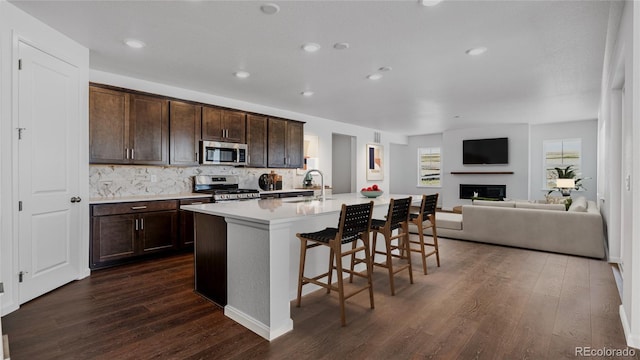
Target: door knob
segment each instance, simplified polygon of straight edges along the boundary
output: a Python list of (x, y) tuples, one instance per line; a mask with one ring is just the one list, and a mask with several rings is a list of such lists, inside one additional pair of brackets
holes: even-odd
[(71, 203), (74, 203), (81, 202), (81, 198), (79, 197), (72, 197), (70, 200)]

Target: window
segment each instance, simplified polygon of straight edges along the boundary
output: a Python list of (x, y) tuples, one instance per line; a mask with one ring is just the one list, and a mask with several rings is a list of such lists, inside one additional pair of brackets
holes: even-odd
[(418, 148), (418, 187), (441, 187), (441, 147), (429, 147), (427, 148)]
[(543, 161), (544, 170), (543, 189), (554, 189), (557, 176), (556, 168), (565, 168), (571, 164), (574, 172), (579, 175), (581, 172), (581, 139), (561, 139), (557, 140), (545, 140), (543, 144)]

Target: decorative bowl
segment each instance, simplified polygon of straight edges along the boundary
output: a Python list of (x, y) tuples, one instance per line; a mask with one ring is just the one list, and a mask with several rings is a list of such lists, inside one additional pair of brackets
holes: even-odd
[(383, 194), (383, 192), (382, 190), (378, 190), (376, 191), (361, 191), (361, 194), (366, 197), (369, 198), (376, 198)]

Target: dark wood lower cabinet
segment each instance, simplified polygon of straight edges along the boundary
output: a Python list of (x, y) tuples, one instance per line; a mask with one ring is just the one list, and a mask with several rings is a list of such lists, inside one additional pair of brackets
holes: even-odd
[(227, 303), (227, 287), (226, 283), (227, 275), (227, 225), (223, 217), (195, 213), (195, 234), (196, 238), (195, 247), (195, 291), (220, 306), (224, 307)]
[[(190, 211), (179, 210), (179, 223), (178, 248), (183, 249), (193, 249), (194, 239), (195, 234), (194, 231), (194, 213)], [(212, 202), (210, 198), (200, 198), (196, 199), (184, 199), (180, 200), (179, 205), (194, 205), (208, 203)]]
[(103, 204), (97, 204), (91, 205), (91, 228), (90, 269), (96, 269), (116, 265), (137, 260), (155, 254), (163, 254), (173, 252), (178, 249), (178, 200), (163, 200), (157, 201)]

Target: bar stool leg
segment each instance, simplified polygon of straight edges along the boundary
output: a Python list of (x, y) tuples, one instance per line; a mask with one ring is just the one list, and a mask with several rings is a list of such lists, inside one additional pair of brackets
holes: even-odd
[[(333, 254), (335, 254), (335, 258), (338, 277), (338, 286), (339, 298), (341, 313), (341, 320), (342, 326), (346, 326), (345, 306), (344, 291), (344, 287), (342, 273), (342, 262), (341, 253), (340, 249), (333, 250)], [(337, 243), (336, 247), (340, 247), (342, 243), (338, 242)]]
[(418, 233), (420, 245), (421, 258), (423, 267), (423, 271), (424, 275), (427, 275), (427, 268), (425, 248), (425, 244), (423, 230), (423, 224), (420, 222), (416, 224), (418, 228)]
[(304, 270), (306, 258), (307, 241), (302, 239), (301, 243), (300, 252), (299, 276), (298, 282), (297, 305), (295, 306), (300, 307), (301, 305), (301, 297), (303, 282)]
[(392, 259), (391, 252), (391, 234), (387, 234), (386, 232), (383, 234), (385, 238), (386, 254), (386, 263), (389, 275), (391, 294), (393, 296), (395, 295), (394, 278)]
[(405, 221), (402, 226), (402, 231), (403, 229), (404, 234), (401, 239), (403, 240), (405, 250), (406, 250), (408, 265), (409, 275), (410, 279), (410, 283), (413, 284), (413, 275), (411, 257), (409, 246), (409, 237), (408, 226), (408, 222)]
[[(328, 285), (326, 293), (330, 295), (332, 280), (333, 270), (334, 264), (333, 266), (334, 258), (334, 251), (333, 247), (330, 247), (329, 264), (328, 275), (328, 279), (327, 281)], [(339, 272), (337, 275), (339, 278), (341, 275)]]
[(374, 302), (372, 282), (372, 278), (373, 266), (371, 257), (370, 252), (370, 241), (368, 237), (362, 240), (365, 248), (365, 257), (367, 272), (367, 278), (369, 289), (370, 301), (370, 305), (371, 309), (374, 309)]
[(435, 225), (432, 229), (432, 235), (434, 243), (434, 246), (436, 254), (437, 266), (440, 267), (440, 261), (439, 252), (438, 239)]

